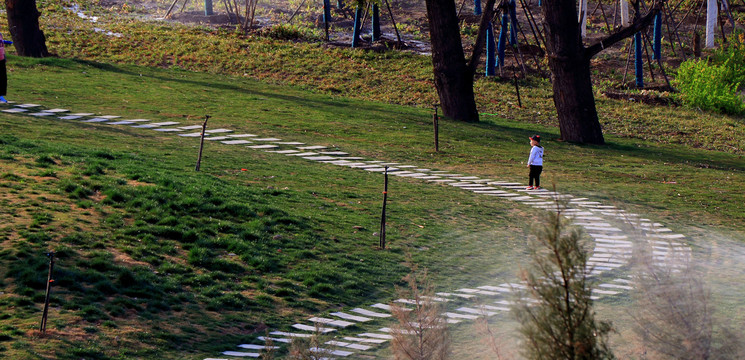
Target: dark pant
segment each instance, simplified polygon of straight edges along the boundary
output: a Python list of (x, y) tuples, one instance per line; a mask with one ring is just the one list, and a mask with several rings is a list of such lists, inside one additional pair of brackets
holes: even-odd
[(530, 165), (529, 182), (529, 186), (533, 186), (535, 180), (535, 186), (538, 187), (540, 186), (540, 175), (542, 172), (542, 166), (532, 165)]
[(0, 96), (5, 96), (7, 91), (7, 81), (6, 64), (6, 60), (0, 60)]

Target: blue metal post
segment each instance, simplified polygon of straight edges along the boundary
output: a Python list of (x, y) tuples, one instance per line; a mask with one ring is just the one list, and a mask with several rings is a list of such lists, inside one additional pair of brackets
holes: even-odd
[(509, 10), (511, 19), (510, 30), (510, 45), (517, 45), (517, 25), (516, 8), (516, 4), (515, 0), (511, 0), (509, 6), (510, 4), (510, 6)]
[(330, 0), (323, 0), (323, 20), (325, 24), (327, 24), (331, 21), (330, 4)]
[(662, 14), (658, 13), (654, 19), (654, 31), (653, 35), (654, 39), (653, 48), (653, 59), (657, 60), (661, 58), (661, 46), (662, 40), (661, 42), (662, 32)]
[(507, 37), (509, 18), (508, 14), (505, 12), (502, 16), (501, 23), (501, 27), (497, 46), (498, 56), (498, 66), (501, 67), (504, 65), (504, 61), (506, 44), (508, 40)]
[(482, 13), (482, 9), (481, 0), (474, 0), (474, 14), (477, 15), (481, 15)]
[(485, 76), (494, 76), (495, 74), (496, 59), (495, 58), (495, 43), (493, 25), (490, 21), (486, 30), (486, 67)]
[(372, 41), (377, 41), (380, 39), (381, 35), (380, 20), (379, 9), (379, 5), (375, 3), (373, 4), (372, 5)]
[(642, 34), (639, 32), (637, 32), (634, 37), (635, 55), (635, 64), (636, 84), (637, 88), (644, 88), (643, 72), (642, 49), (643, 45), (642, 40)]
[(357, 6), (355, 14), (354, 27), (353, 33), (352, 46), (353, 48), (358, 46), (359, 39), (361, 28), (361, 23), (363, 14), (362, 13), (363, 9), (359, 6)]
[(337, 8), (341, 10), (342, 9), (344, 8), (344, 4), (342, 0), (338, 0), (337, 3)]
[(213, 9), (212, 0), (204, 0), (204, 4), (205, 14), (206, 16), (210, 16), (214, 14)]

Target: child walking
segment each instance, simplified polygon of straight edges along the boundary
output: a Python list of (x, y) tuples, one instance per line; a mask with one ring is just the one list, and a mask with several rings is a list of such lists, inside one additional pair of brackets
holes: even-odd
[(544, 150), (540, 143), (541, 138), (539, 135), (535, 135), (529, 138), (532, 147), (527, 165), (530, 169), (529, 176), (529, 185), (525, 190), (536, 190), (540, 189), (540, 177), (543, 166), (543, 158)]
[(7, 90), (7, 75), (5, 53), (5, 44), (9, 45), (12, 44), (12, 41), (8, 41), (3, 39), (2, 34), (0, 34), (0, 103), (7, 103), (5, 97)]

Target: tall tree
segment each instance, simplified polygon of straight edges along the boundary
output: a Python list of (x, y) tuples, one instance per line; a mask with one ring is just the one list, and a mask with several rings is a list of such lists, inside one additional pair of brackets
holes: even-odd
[(595, 104), (591, 81), (590, 64), (591, 58), (606, 48), (642, 30), (651, 24), (655, 15), (660, 12), (662, 1), (656, 0), (645, 16), (640, 17), (639, 0), (631, 1), (636, 10), (637, 18), (631, 25), (622, 28), (589, 47), (583, 45), (578, 22), (576, 0), (544, 0), (542, 5), (547, 46), (549, 68), (552, 74), (553, 97), (559, 120), (561, 136), (564, 141), (595, 144), (603, 144), (604, 140)]
[(454, 0), (426, 0), (427, 15), (429, 23), (434, 77), (435, 86), (437, 90), (442, 110), (445, 115), (456, 120), (465, 121), (478, 121), (479, 117), (474, 98), (473, 80), (477, 64), (482, 51), (487, 27), (492, 16), (496, 0), (488, 0), (482, 17), (476, 42), (470, 61), (466, 61), (461, 39), (456, 5)]
[(49, 56), (45, 41), (45, 37), (39, 26), (39, 20), (40, 14), (36, 5), (36, 0), (5, 0), (8, 19), (9, 29), (18, 55), (32, 57), (45, 57)]

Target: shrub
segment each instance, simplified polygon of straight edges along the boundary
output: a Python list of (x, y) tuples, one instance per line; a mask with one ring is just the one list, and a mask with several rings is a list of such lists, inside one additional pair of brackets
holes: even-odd
[(741, 33), (738, 40), (734, 39), (728, 47), (720, 48), (711, 60), (688, 60), (680, 65), (675, 83), (681, 92), (683, 102), (689, 106), (734, 115), (745, 113), (745, 103), (742, 96), (738, 92), (745, 81), (745, 42)]

